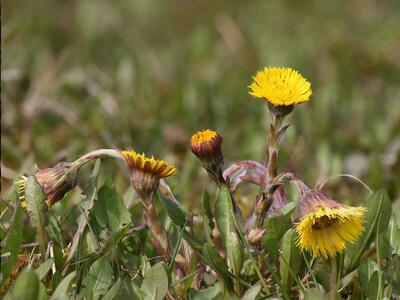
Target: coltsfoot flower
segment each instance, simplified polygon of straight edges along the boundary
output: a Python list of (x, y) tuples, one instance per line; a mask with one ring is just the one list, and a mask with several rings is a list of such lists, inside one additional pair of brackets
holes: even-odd
[(157, 189), (159, 185), (159, 181), (161, 178), (168, 177), (174, 175), (178, 173), (177, 169), (169, 164), (162, 160), (158, 160), (153, 157), (150, 158), (145, 156), (144, 154), (139, 154), (134, 151), (122, 151), (121, 153), (127, 165), (132, 171), (131, 182), (133, 187), (140, 197), (144, 200), (152, 197), (154, 193)]
[(321, 191), (316, 190), (307, 192), (300, 201), (297, 207), (296, 216), (299, 222), (295, 224), (297, 233), (299, 234), (298, 245), (302, 250), (307, 250), (311, 252), (313, 257), (322, 256), (326, 259), (330, 256), (334, 256), (338, 253), (342, 252), (346, 247), (346, 243), (351, 243), (357, 240), (364, 229), (364, 214), (367, 208), (361, 207), (352, 207), (340, 204), (329, 198), (326, 194)]
[(223, 181), (222, 175), (223, 157), (221, 146), (223, 140), (221, 136), (216, 132), (208, 129), (195, 133), (191, 138), (191, 150), (197, 157), (202, 167), (206, 169), (210, 176), (217, 182)]
[(272, 67), (266, 67), (253, 76), (254, 82), (249, 86), (250, 90), (250, 94), (258, 98), (264, 99), (274, 106), (291, 106), (309, 101), (312, 94), (311, 85), (300, 73), (290, 68), (280, 67), (282, 68)]
[[(46, 200), (47, 205), (50, 207), (64, 197), (64, 195), (75, 187), (77, 183), (76, 180), (78, 170), (80, 166), (78, 163), (73, 163), (61, 162), (52, 167), (37, 171), (34, 176), (38, 182), (42, 187)], [(15, 182), (18, 194), (21, 201), (21, 205), (24, 209), (26, 207), (25, 196), (25, 188), (27, 177), (25, 176), (19, 176)]]

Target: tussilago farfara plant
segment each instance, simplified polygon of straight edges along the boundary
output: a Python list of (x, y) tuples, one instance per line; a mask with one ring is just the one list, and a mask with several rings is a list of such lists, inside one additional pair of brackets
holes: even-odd
[[(201, 198), (201, 215), (187, 214), (164, 179), (178, 174), (177, 169), (165, 161), (129, 150), (102, 149), (91, 152), (71, 163), (63, 162), (28, 177), (22, 176), (16, 180), (16, 194), (26, 208), (37, 234), (39, 253), (30, 260), (40, 262), (50, 257), (45, 274), (49, 274), (40, 284), (45, 285), (49, 294), (84, 298), (129, 299), (264, 299), (272, 298), (295, 299), (314, 296), (320, 299), (326, 294), (333, 299), (354, 297), (380, 299), (398, 294), (397, 283), (400, 277), (382, 275), (382, 267), (395, 268), (400, 246), (395, 248), (396, 242), (388, 245), (387, 239), (400, 234), (397, 224), (391, 219), (390, 203), (385, 193), (376, 191), (369, 199), (366, 207), (353, 207), (333, 200), (319, 187), (311, 189), (295, 174), (278, 171), (279, 148), (290, 125), (284, 122), (297, 105), (308, 102), (312, 94), (311, 85), (300, 73), (289, 68), (265, 68), (254, 76), (250, 87), (250, 94), (262, 100), (269, 112), (269, 128), (264, 161), (249, 160), (237, 161), (225, 168), (222, 147), (223, 138), (218, 132), (208, 129), (197, 132), (190, 138), (190, 149), (214, 183), (215, 197), (205, 190)], [(65, 194), (76, 186), (78, 172), (81, 166), (95, 158), (96, 164), (79, 207), (78, 227), (73, 238), (64, 236), (60, 224), (66, 216), (55, 209)], [(99, 187), (97, 180), (100, 170), (100, 157), (122, 158), (130, 172), (130, 182), (136, 195), (135, 201), (123, 201), (109, 182)], [(245, 219), (238, 203), (236, 188), (242, 184), (255, 185), (260, 190), (254, 199), (251, 213)], [(2, 279), (3, 293), (8, 287), (12, 296), (18, 295), (21, 282), (17, 280), (12, 288), (11, 265), (17, 260), (13, 252), (6, 261)], [(286, 187), (289, 182), (296, 187), (295, 202), (289, 201)], [(60, 284), (62, 291), (54, 290), (53, 277), (68, 276)], [(30, 276), (37, 281), (39, 275), (27, 269), (21, 276)], [(14, 249), (8, 235), (5, 240), (5, 251)], [(15, 202), (16, 214), (21, 214), (19, 204)], [(65, 281), (68, 277), (75, 278), (74, 284)], [(199, 199), (199, 195), (192, 195), (194, 202)], [(141, 220), (141, 208), (145, 226)]]

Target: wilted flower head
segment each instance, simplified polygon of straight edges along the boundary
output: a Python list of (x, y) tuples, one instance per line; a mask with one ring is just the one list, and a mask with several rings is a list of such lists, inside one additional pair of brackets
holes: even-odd
[(312, 94), (311, 85), (300, 73), (290, 68), (265, 67), (264, 70), (260, 71), (253, 77), (254, 81), (250, 86), (250, 94), (254, 96), (265, 100), (274, 106), (291, 106), (305, 102), (307, 102)]
[(201, 165), (206, 169), (209, 174), (214, 180), (218, 182), (221, 180), (223, 181), (222, 174), (223, 156), (221, 148), (222, 141), (222, 137), (216, 132), (212, 130), (204, 130), (196, 133), (191, 137), (191, 149), (193, 153), (197, 156)]
[(322, 191), (314, 190), (305, 194), (298, 204), (295, 218), (300, 221), (295, 224), (297, 233), (299, 234), (298, 244), (302, 250), (306, 249), (312, 253), (313, 257), (320, 256), (326, 258), (329, 256), (334, 256), (344, 250), (347, 242), (352, 243), (360, 236), (364, 229), (364, 213), (366, 209), (362, 207), (352, 207), (340, 204), (331, 199)]
[[(61, 162), (52, 167), (37, 171), (34, 176), (43, 189), (44, 194), (46, 198), (46, 202), (49, 207), (63, 198), (65, 194), (76, 186), (76, 178), (77, 174), (80, 164), (74, 163)], [(25, 196), (25, 188), (27, 177), (23, 176), (19, 176), (15, 182), (17, 189), (21, 202), (22, 207), (26, 207)]]
[(157, 189), (159, 185), (159, 180), (162, 178), (171, 176), (177, 174), (178, 172), (176, 168), (168, 164), (162, 160), (158, 160), (153, 157), (150, 158), (145, 156), (144, 154), (139, 154), (133, 151), (122, 151), (121, 153), (128, 167), (132, 170), (131, 183), (133, 187), (138, 194), (142, 199), (146, 199), (152, 196)]

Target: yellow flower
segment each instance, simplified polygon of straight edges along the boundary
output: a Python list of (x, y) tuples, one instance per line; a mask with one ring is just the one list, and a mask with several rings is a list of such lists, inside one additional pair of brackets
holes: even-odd
[(22, 175), (21, 175), (17, 177), (14, 182), (19, 199), (21, 203), (21, 207), (25, 209), (26, 207), (25, 193), (25, 189), (27, 178), (26, 176)]
[[(132, 170), (131, 181), (131, 185), (142, 200), (146, 201), (151, 199), (158, 188), (160, 179), (166, 177), (174, 175), (178, 173), (176, 168), (166, 163), (165, 161), (147, 157), (143, 154), (139, 154), (133, 151), (120, 151), (128, 167)], [(142, 205), (146, 206), (144, 203)]]
[(159, 178), (168, 177), (177, 174), (178, 172), (176, 168), (168, 164), (162, 160), (158, 160), (153, 157), (150, 158), (145, 156), (144, 154), (139, 154), (134, 151), (121, 151), (122, 155), (125, 161), (129, 168), (134, 169), (139, 169), (146, 172), (146, 173), (150, 173), (154, 175)]
[(311, 85), (300, 73), (290, 68), (265, 67), (264, 70), (257, 72), (256, 76), (253, 77), (254, 81), (249, 87), (251, 90), (249, 93), (254, 96), (265, 100), (275, 106), (289, 106), (307, 102), (312, 94)]
[(311, 252), (313, 257), (322, 256), (326, 259), (330, 256), (334, 256), (338, 253), (342, 252), (346, 247), (346, 243), (351, 243), (357, 240), (364, 229), (364, 214), (366, 209), (362, 207), (351, 207), (340, 204), (331, 199), (324, 193), (320, 191), (311, 191), (303, 197), (298, 206), (296, 214), (300, 218), (300, 222), (295, 224), (297, 233), (299, 234), (298, 245), (302, 250), (307, 250)]

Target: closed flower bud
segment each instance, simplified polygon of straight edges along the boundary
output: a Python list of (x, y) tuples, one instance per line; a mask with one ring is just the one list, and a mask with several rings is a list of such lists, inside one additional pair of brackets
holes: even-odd
[(300, 248), (310, 251), (314, 257), (319, 256), (327, 258), (343, 251), (346, 247), (346, 243), (351, 243), (357, 240), (364, 229), (364, 214), (366, 210), (364, 207), (352, 207), (341, 204), (328, 197), (323, 191), (316, 190), (306, 192), (297, 206), (295, 217), (299, 222), (295, 224), (297, 233), (299, 234), (298, 244)]
[(256, 244), (260, 241), (266, 230), (267, 229), (262, 229), (258, 228), (256, 229), (251, 229), (249, 233), (247, 234), (247, 238), (250, 244)]
[[(50, 207), (55, 203), (62, 199), (64, 195), (76, 186), (76, 179), (78, 170), (80, 166), (79, 164), (75, 163), (60, 162), (53, 167), (37, 171), (35, 175), (36, 179), (43, 189), (43, 192), (45, 196), (47, 205)], [(19, 176), (15, 182), (17, 189), (21, 202), (22, 207), (26, 207), (25, 198), (24, 196), (25, 192), (25, 186), (27, 177), (23, 176)]]
[(222, 176), (223, 156), (221, 148), (222, 141), (222, 137), (216, 132), (211, 130), (206, 130), (195, 133), (191, 138), (191, 150), (197, 157), (202, 167), (206, 169), (211, 178), (219, 184), (224, 181)]

